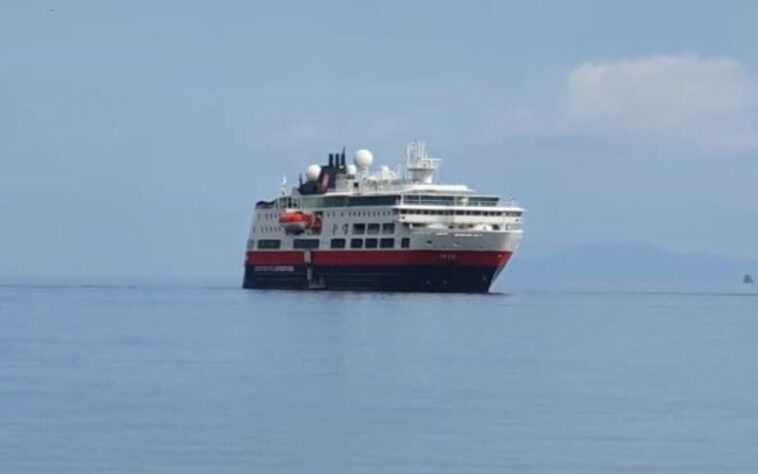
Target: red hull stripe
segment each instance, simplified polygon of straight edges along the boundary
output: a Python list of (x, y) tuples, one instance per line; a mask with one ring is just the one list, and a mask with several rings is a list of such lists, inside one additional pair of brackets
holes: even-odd
[[(512, 253), (504, 251), (429, 251), (425, 250), (367, 251), (336, 251), (313, 251), (311, 259), (314, 266), (397, 266), (418, 265), (437, 266), (455, 264), (464, 266), (487, 267), (499, 267), (505, 265)], [(246, 264), (251, 265), (305, 265), (304, 253), (296, 251), (252, 251), (247, 253)]]
[(246, 265), (304, 265), (304, 256), (303, 252), (289, 251), (266, 251), (262, 252), (258, 251), (247, 251)]

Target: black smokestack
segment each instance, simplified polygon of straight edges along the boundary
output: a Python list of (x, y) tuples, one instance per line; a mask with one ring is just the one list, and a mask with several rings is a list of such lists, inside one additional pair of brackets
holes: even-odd
[(330, 153), (329, 155), (329, 159), (328, 166), (331, 167), (333, 166), (334, 155)]

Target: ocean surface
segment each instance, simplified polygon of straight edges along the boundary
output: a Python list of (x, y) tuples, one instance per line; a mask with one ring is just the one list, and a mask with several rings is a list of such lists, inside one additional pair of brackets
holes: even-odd
[(733, 291), (577, 291), (513, 290), (510, 294), (470, 295), (322, 293), (241, 290), (235, 287), (183, 284), (99, 286), (12, 284), (0, 286), (0, 472), (6, 473), (315, 473), (758, 473), (758, 294)]

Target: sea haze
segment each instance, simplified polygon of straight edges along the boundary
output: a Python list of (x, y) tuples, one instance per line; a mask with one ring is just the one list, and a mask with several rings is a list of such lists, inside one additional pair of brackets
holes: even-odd
[(685, 291), (697, 287), (707, 292), (712, 291), (715, 285), (726, 289), (742, 282), (745, 275), (758, 275), (758, 261), (733, 258), (701, 253), (685, 253), (668, 250), (652, 244), (636, 242), (600, 242), (571, 247), (561, 252), (541, 257), (523, 257), (517, 252), (500, 280), (495, 283), (500, 287), (510, 287), (514, 285), (525, 288), (542, 287), (605, 288), (643, 288), (654, 291), (666, 288), (677, 287)]
[(488, 295), (380, 294), (245, 291), (232, 287), (183, 285), (105, 287), (10, 285), (0, 286), (0, 464), (3, 472), (23, 473), (142, 472), (280, 472), (577, 473), (581, 472), (758, 473), (758, 397), (756, 294), (734, 288), (726, 292), (569, 292), (525, 291)]

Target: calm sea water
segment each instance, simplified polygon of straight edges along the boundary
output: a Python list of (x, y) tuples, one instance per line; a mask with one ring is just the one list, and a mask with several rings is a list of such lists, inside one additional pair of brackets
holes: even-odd
[(507, 295), (446, 295), (261, 292), (218, 287), (70, 287), (0, 286), (0, 472), (109, 473), (113, 472), (434, 473), (518, 472), (523, 473), (756, 473), (758, 464), (758, 295), (716, 293), (518, 292)]

